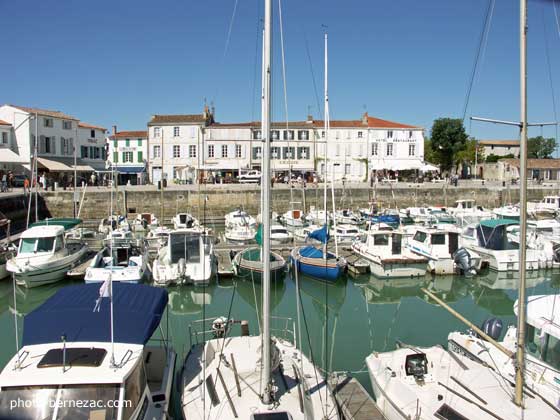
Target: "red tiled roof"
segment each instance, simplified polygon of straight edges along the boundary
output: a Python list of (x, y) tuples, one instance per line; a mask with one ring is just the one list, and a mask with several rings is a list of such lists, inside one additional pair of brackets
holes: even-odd
[(46, 116), (63, 119), (70, 120), (78, 120), (77, 118), (70, 116), (59, 111), (46, 110), (37, 108), (17, 106), (18, 105), (8, 105), (21, 110), (28, 113), (33, 114), (37, 113), (39, 115)]
[[(560, 169), (560, 159), (527, 159), (527, 169)], [(500, 159), (499, 162), (503, 162), (519, 168), (520, 164), (519, 159), (504, 158), (506, 159)]]
[(491, 146), (489, 145), (502, 146), (520, 146), (520, 141), (518, 140), (480, 140), (477, 142), (481, 145), (486, 145)]
[(0, 121), (0, 125), (6, 125), (10, 126), (13, 125), (5, 121), (1, 120)]
[(421, 127), (404, 124), (381, 119), (367, 116), (367, 112), (366, 114), (368, 121), (368, 127), (373, 128), (398, 128), (417, 129), (421, 128)]
[(203, 114), (179, 114), (175, 115), (153, 115), (148, 125), (158, 124), (173, 123), (205, 123), (206, 120)]
[(84, 122), (79, 122), (78, 125), (79, 127), (92, 129), (96, 129), (104, 131), (107, 131), (107, 129), (103, 127), (99, 126), (92, 125)]
[(121, 131), (116, 133), (116, 135), (111, 135), (110, 138), (113, 139), (118, 138), (116, 139), (123, 138), (147, 138), (149, 132), (145, 131)]

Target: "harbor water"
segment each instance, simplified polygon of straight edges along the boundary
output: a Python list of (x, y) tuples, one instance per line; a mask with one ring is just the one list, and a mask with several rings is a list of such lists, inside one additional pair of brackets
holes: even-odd
[[(336, 283), (329, 284), (307, 277), (299, 277), (302, 307), (300, 319), (303, 348), (325, 371), (351, 372), (371, 393), (371, 387), (364, 363), (366, 356), (372, 352), (393, 350), (397, 340), (418, 346), (445, 345), (448, 333), (455, 330), (465, 331), (466, 327), (444, 309), (428, 299), (420, 289), (427, 288), (477, 325), (492, 317), (500, 317), (505, 326), (515, 323), (513, 305), (517, 297), (517, 273), (506, 273), (487, 272), (473, 278), (446, 276), (384, 280), (369, 276), (345, 276)], [(168, 318), (162, 322), (163, 330), (168, 330), (171, 341), (178, 354), (178, 370), (190, 345), (189, 325), (198, 319), (227, 316), (237, 320), (247, 320), (252, 334), (258, 333), (259, 323), (258, 314), (261, 308), (261, 285), (250, 280), (236, 278), (228, 280), (216, 280), (206, 287), (180, 286), (169, 288)], [(20, 343), (23, 324), (23, 316), (37, 307), (60, 288), (73, 283), (69, 281), (32, 289), (16, 288), (14, 293), (11, 280), (6, 278), (0, 285), (0, 329), (4, 342), (0, 350), (0, 364), (2, 368), (16, 351), (16, 338), (14, 316), (17, 320)], [(283, 281), (272, 288), (271, 303), (273, 316), (288, 317), (297, 322), (296, 302), (297, 298), (295, 277), (288, 272)], [(559, 293), (560, 272), (541, 271), (537, 273), (528, 273), (528, 295)], [(280, 328), (280, 321), (272, 321), (273, 328)], [(174, 395), (176, 407), (178, 395)]]

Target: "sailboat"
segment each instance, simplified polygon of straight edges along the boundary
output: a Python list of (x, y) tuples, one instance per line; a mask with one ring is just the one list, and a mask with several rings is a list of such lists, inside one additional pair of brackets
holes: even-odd
[(274, 338), (271, 334), (270, 300), (271, 296), (270, 248), (270, 132), (271, 78), (271, 40), (272, 0), (265, 0), (263, 64), (263, 153), (262, 168), (263, 176), (262, 241), (263, 275), (262, 334), (250, 336), (248, 323), (241, 323), (241, 336), (232, 336), (232, 328), (238, 324), (231, 319), (222, 317), (214, 320), (202, 319), (190, 328), (192, 345), (184, 363), (181, 386), (181, 404), (184, 418), (225, 419), (239, 418), (246, 419), (338, 419), (338, 414), (335, 403), (320, 372), (300, 349), (290, 340), (292, 329), (282, 327)]
[[(327, 211), (327, 183), (326, 174), (327, 162), (325, 161), (324, 204), (324, 213), (325, 219), (322, 228), (315, 230), (308, 234), (308, 238), (317, 240), (323, 244), (322, 248), (318, 248), (314, 246), (310, 245), (295, 247), (291, 252), (290, 256), (295, 268), (304, 274), (321, 279), (329, 281), (335, 281), (343, 273), (346, 266), (346, 262), (336, 254), (327, 251), (327, 245), (329, 238), (329, 217)], [(325, 102), (324, 109), (325, 117), (325, 159), (327, 156), (327, 150), (329, 127), (328, 86), (327, 72), (328, 66), (327, 45), (328, 41), (327, 34), (325, 34)], [(336, 218), (334, 218), (335, 226), (335, 247), (337, 247), (336, 228)], [(333, 202), (334, 200), (334, 187), (333, 189)]]
[[(485, 364), (479, 356), (487, 350), (477, 353), (477, 359), (465, 356), (466, 352), (455, 352), (446, 350), (440, 346), (425, 348), (402, 345), (395, 352), (373, 353), (365, 359), (378, 405), (389, 420), (414, 418), (418, 419), (449, 418), (460, 419), (489, 419), (560, 418), (560, 411), (557, 407), (558, 399), (550, 401), (532, 386), (534, 382), (525, 383), (526, 368), (525, 357), (526, 320), (527, 312), (526, 299), (527, 219), (527, 68), (526, 57), (527, 35), (527, 0), (520, 0), (520, 12), (521, 122), (517, 125), (521, 128), (520, 193), (519, 278), (518, 323), (514, 353), (495, 341), (498, 335), (493, 326), (488, 325), (488, 334), (467, 321), (430, 292), (423, 290), (430, 298), (446, 308), (510, 358), (516, 358), (510, 375), (499, 360), (492, 359), (490, 364)], [(540, 327), (545, 339), (550, 340), (555, 335), (544, 329), (545, 324), (529, 317), (529, 323), (536, 327)], [(470, 351), (477, 348), (469, 341), (464, 348)], [(536, 301), (536, 306), (546, 306)], [(537, 319), (541, 315), (537, 309)], [(514, 384), (513, 399), (511, 389)]]

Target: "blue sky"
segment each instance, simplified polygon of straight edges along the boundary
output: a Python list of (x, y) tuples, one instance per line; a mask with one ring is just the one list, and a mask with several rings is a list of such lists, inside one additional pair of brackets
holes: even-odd
[[(219, 122), (246, 121), (259, 118), (260, 60), (260, 42), (257, 38), (259, 21), (263, 8), (263, 0), (238, 0), (227, 51), (225, 46), (235, 0), (127, 1), (32, 0), (24, 2), (0, 0), (0, 14), (4, 16), (2, 28), (2, 67), (0, 81), (0, 102), (62, 110), (90, 123), (110, 126), (116, 123), (120, 129), (143, 129), (153, 113), (201, 113), (204, 99), (215, 104)], [(430, 128), (435, 117), (461, 117), (480, 32), (489, 0), (282, 0), (287, 69), (288, 111), (291, 120), (306, 118), (309, 109), (316, 118), (320, 118), (311, 69), (312, 65), (321, 108), (323, 91), (323, 25), (327, 25), (329, 34), (329, 82), (331, 119), (356, 119), (366, 110), (373, 116)], [(515, 0), (496, 0), (488, 43), (473, 89), (467, 114), (510, 120), (519, 120), (519, 2)], [(554, 121), (551, 87), (547, 68), (545, 38), (548, 43), (556, 102), (560, 107), (560, 37), (552, 3), (532, 0), (529, 13), (529, 116), (532, 121)], [(517, 138), (517, 129), (466, 121), (466, 129), (477, 138)], [(284, 120), (278, 33), (276, 21), (273, 115), (276, 120)], [(555, 136), (553, 127), (542, 129), (544, 136)], [(541, 128), (534, 128), (530, 135), (541, 134)], [(279, 0), (272, 0), (276, 11)], [(556, 4), (560, 16), (560, 0)]]

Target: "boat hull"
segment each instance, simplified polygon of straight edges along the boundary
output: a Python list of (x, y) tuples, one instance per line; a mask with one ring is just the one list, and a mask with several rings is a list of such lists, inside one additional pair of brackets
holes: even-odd
[(370, 261), (370, 270), (373, 275), (379, 278), (393, 278), (416, 277), (424, 276), (427, 270), (427, 266), (426, 262), (412, 262), (408, 263), (390, 262), (378, 262)]
[(305, 275), (329, 281), (336, 281), (344, 271), (345, 266), (331, 254), (329, 256), (326, 260), (322, 258), (305, 257), (299, 254), (300, 248), (295, 248), (292, 252), (290, 257), (292, 262), (295, 266), (295, 268)]

